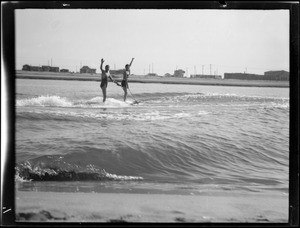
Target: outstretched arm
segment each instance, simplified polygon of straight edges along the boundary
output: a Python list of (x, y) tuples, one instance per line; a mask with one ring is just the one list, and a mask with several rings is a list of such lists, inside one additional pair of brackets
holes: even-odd
[(116, 84), (120, 86), (119, 83), (112, 78), (110, 74), (109, 76), (110, 80)]
[(112, 82), (116, 82), (115, 81), (111, 76), (111, 75), (108, 76)]
[(130, 68), (134, 59), (133, 57), (129, 65)]
[(102, 57), (101, 62), (100, 68), (102, 72), (103, 71), (103, 67), (104, 59)]

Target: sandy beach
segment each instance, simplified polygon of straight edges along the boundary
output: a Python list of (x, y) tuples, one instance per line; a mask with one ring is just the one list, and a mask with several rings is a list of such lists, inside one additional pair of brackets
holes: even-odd
[[(152, 83), (175, 84), (203, 85), (218, 86), (235, 86), (258, 87), (289, 87), (289, 81), (274, 81), (260, 80), (258, 81), (254, 80), (250, 80), (220, 79), (195, 79), (185, 78), (163, 77), (143, 76), (131, 75), (129, 81), (129, 82), (140, 83)], [(46, 72), (18, 71), (16, 73), (16, 78), (29, 79), (41, 79), (64, 80), (68, 80), (91, 81), (100, 81), (101, 76), (98, 74), (61, 73)], [(122, 78), (116, 78), (116, 81), (120, 82)]]
[(213, 223), (217, 222), (232, 223), (284, 223), (288, 222), (288, 196), (284, 195), (269, 196), (257, 194), (249, 195), (234, 195), (229, 196), (225, 195), (191, 195), (147, 194), (113, 193), (71, 193), (49, 192), (36, 192), (16, 191), (16, 218), (17, 222), (117, 222), (121, 223), (126, 222), (165, 222), (172, 223), (176, 222), (199, 223)]

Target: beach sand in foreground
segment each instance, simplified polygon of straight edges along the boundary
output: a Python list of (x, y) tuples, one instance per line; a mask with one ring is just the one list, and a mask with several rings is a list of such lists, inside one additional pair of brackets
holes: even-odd
[(288, 196), (243, 195), (231, 196), (178, 195), (114, 193), (72, 193), (50, 192), (38, 192), (16, 191), (16, 221), (19, 222), (121, 222), (166, 222), (170, 223), (179, 222), (202, 223), (218, 222), (233, 223), (288, 223)]

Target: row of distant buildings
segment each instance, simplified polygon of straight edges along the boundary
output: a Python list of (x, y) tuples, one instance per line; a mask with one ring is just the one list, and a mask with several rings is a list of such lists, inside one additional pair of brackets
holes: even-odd
[(253, 74), (245, 73), (224, 73), (224, 79), (230, 79), (249, 80), (271, 80), (284, 81), (288, 81), (289, 79), (289, 72), (282, 70), (280, 71), (270, 71), (264, 72), (264, 75)]
[[(245, 73), (224, 73), (224, 79), (230, 79), (249, 80), (271, 80), (284, 81), (288, 81), (289, 79), (289, 72), (282, 70), (280, 71), (268, 71), (264, 72), (264, 75), (253, 74)], [(222, 79), (222, 75), (212, 75), (196, 74), (192, 74), (191, 73), (190, 78), (201, 78), (210, 79), (208, 78), (217, 79)], [(184, 77), (184, 75), (185, 71), (181, 70), (176, 70), (175, 69), (174, 74), (175, 75), (165, 74), (165, 76), (172, 77)]]
[[(69, 69), (59, 69), (59, 67), (45, 66), (47, 65), (41, 66), (33, 66), (26, 64), (22, 67), (23, 72), (24, 71), (32, 71), (49, 72), (69, 72)], [(84, 66), (80, 69), (80, 73), (88, 73), (92, 74), (96, 73), (96, 69), (90, 68), (88, 66)]]
[(177, 70), (175, 70), (173, 75), (172, 75), (168, 73), (167, 73), (163, 76), (170, 77), (184, 77), (185, 71), (181, 69)]
[[(253, 74), (245, 73), (224, 73), (224, 79), (228, 79), (251, 80), (269, 80), (288, 81), (289, 79), (289, 72), (282, 70), (280, 71), (268, 71), (264, 72), (264, 75)], [(25, 71), (32, 71), (55, 72), (69, 72), (69, 70), (67, 69), (61, 69), (60, 71), (59, 67), (46, 66), (33, 66), (26, 64), (24, 64), (22, 70)], [(191, 73), (190, 78), (203, 78), (207, 79), (211, 78), (216, 79), (222, 79), (222, 75), (212, 75), (196, 74), (192, 74)], [(175, 70), (173, 75), (167, 73), (163, 76), (168, 77), (172, 77), (183, 78), (185, 74), (185, 71), (181, 69), (177, 70)], [(80, 73), (85, 73), (94, 74), (96, 73), (96, 69), (90, 68), (88, 66), (84, 66), (80, 69)], [(125, 69), (120, 69), (122, 70), (110, 70), (110, 73), (114, 75), (122, 75), (124, 70)], [(150, 73), (147, 75), (152, 76), (158, 76), (158, 75), (154, 73)]]
[[(22, 70), (25, 71), (37, 71), (52, 72), (59, 72), (59, 67), (45, 66), (33, 66), (26, 64), (24, 64)], [(64, 70), (63, 68), (62, 70)]]
[[(184, 77), (185, 73), (185, 71), (181, 69), (177, 70), (175, 70), (173, 75), (172, 75), (168, 73), (167, 73), (163, 76), (168, 77), (177, 77), (181, 78)], [(196, 74), (192, 75), (191, 73), (190, 78), (215, 78), (220, 79), (223, 77), (220, 75), (208, 75)], [(150, 75), (149, 73), (148, 75)]]

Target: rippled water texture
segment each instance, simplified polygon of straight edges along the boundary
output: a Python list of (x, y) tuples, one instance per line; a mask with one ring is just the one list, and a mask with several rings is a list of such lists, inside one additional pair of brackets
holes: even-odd
[[(18, 79), (16, 99), (16, 152), (17, 162), (15, 179), (37, 183), (51, 182), (52, 187), (63, 182), (71, 186), (74, 181), (80, 186), (88, 183), (119, 183), (134, 182), (134, 186), (161, 186), (156, 189), (179, 184), (201, 188), (201, 186), (220, 186), (223, 190), (242, 189), (248, 191), (269, 191), (288, 192), (289, 136), (289, 88), (266, 88), (152, 84), (131, 83), (130, 88), (134, 98), (130, 94), (126, 103), (122, 101), (123, 93), (121, 88), (109, 83), (107, 103), (103, 104), (101, 91), (98, 82), (39, 80), (30, 80)], [(131, 105), (136, 98), (141, 103)]]

